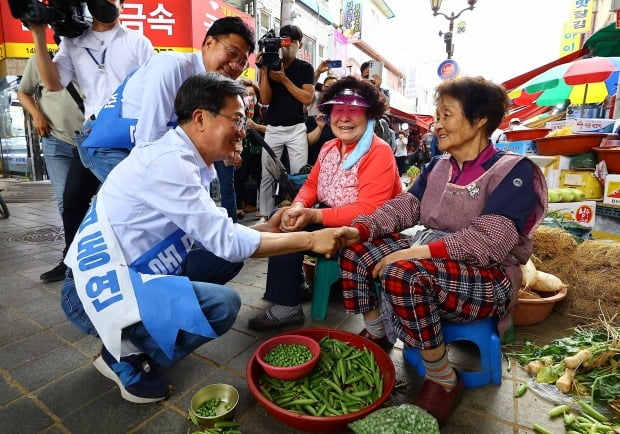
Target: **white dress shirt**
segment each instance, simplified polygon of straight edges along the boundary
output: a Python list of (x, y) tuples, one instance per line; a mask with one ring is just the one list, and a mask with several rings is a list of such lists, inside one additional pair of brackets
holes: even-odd
[(192, 53), (164, 52), (153, 56), (133, 74), (127, 82), (123, 94), (121, 115), (125, 118), (138, 119), (134, 136), (136, 144), (157, 140), (165, 134), (168, 129), (167, 122), (177, 120), (174, 111), (174, 101), (179, 88), (186, 79), (195, 74), (205, 72), (201, 52)]
[(147, 38), (135, 31), (127, 29), (118, 24), (101, 37), (90, 28), (79, 37), (63, 39), (58, 52), (53, 59), (59, 70), (61, 83), (65, 88), (71, 81), (75, 81), (85, 96), (84, 103), (86, 116), (96, 115), (129, 73), (134, 69), (147, 61), (154, 53), (153, 46)]
[(181, 128), (177, 127), (167, 132), (160, 140), (136, 146), (128, 156), (109, 175), (98, 194), (98, 200), (103, 200), (110, 222), (126, 260), (131, 264), (158, 243), (179, 229), (183, 231), (206, 249), (217, 256), (232, 262), (240, 262), (251, 256), (260, 245), (260, 235), (257, 231), (233, 222), (227, 215), (225, 209), (217, 207), (206, 188), (217, 175), (213, 166), (207, 166), (191, 141)]

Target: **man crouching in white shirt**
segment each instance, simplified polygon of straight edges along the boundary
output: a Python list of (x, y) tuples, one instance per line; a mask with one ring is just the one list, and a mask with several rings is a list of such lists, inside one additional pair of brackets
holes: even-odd
[(240, 307), (240, 297), (233, 289), (223, 285), (239, 272), (247, 257), (262, 257), (309, 250), (330, 256), (338, 247), (330, 229), (314, 232), (277, 233), (277, 215), (260, 228), (263, 232), (233, 223), (224, 209), (216, 206), (207, 189), (216, 174), (213, 163), (220, 160), (231, 159), (241, 148), (246, 126), (245, 112), (242, 96), (246, 90), (243, 85), (215, 73), (192, 75), (179, 89), (174, 105), (179, 125), (157, 141), (139, 144), (110, 174), (85, 217), (65, 259), (70, 271), (62, 290), (61, 303), (68, 318), (82, 331), (99, 337), (103, 344), (102, 351), (93, 362), (98, 371), (118, 384), (123, 398), (134, 403), (155, 402), (166, 398), (172, 390), (171, 382), (154, 368), (158, 365), (170, 367), (201, 345), (225, 333), (234, 323)]

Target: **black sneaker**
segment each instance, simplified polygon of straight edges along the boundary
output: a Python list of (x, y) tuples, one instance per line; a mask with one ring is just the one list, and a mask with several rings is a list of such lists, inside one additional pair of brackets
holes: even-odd
[(128, 401), (139, 404), (156, 402), (164, 399), (172, 392), (172, 385), (166, 377), (156, 371), (154, 364), (147, 356), (143, 354), (121, 357), (120, 362), (117, 362), (104, 346), (101, 353), (94, 358), (93, 365), (101, 374), (117, 383), (120, 389), (122, 397)]
[(54, 282), (64, 280), (67, 267), (64, 263), (65, 262), (61, 262), (51, 270), (40, 275), (40, 279), (46, 282)]

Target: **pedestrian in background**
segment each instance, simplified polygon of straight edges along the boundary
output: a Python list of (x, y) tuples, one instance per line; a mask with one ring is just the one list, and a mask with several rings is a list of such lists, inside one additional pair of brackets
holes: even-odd
[[(265, 135), (265, 140), (277, 157), (281, 158), (285, 149), (287, 150), (291, 174), (296, 174), (307, 162), (308, 155), (307, 130), (305, 125), (304, 106), (311, 103), (314, 93), (314, 69), (310, 63), (297, 58), (297, 54), (302, 45), (303, 33), (300, 28), (294, 25), (285, 25), (280, 30), (280, 37), (290, 37), (291, 41), (290, 45), (280, 49), (282, 58), (279, 69), (271, 69), (265, 65), (259, 66), (259, 78), (261, 98), (264, 104), (269, 105), (267, 116), (267, 127)], [(259, 196), (260, 212), (265, 219), (275, 208), (275, 180), (267, 170), (267, 160), (272, 157), (266, 152), (262, 152), (262, 166), (261, 183)], [(261, 65), (262, 53), (257, 56), (257, 63)]]
[[(84, 109), (83, 98), (72, 81), (68, 86), (71, 90), (66, 88), (60, 91), (51, 92), (42, 85), (36, 66), (36, 60), (33, 55), (28, 61), (21, 78), (17, 96), (22, 106), (32, 116), (32, 126), (41, 140), (42, 149), (48, 177), (53, 187), (59, 215), (62, 216), (64, 208), (63, 197), (68, 174), (74, 159), (79, 157), (74, 153), (75, 145), (75, 132), (80, 130), (84, 120)], [(41, 279), (50, 282), (60, 280), (65, 277), (63, 273), (42, 274)]]
[[(90, 0), (86, 3), (93, 20), (91, 25), (80, 37), (64, 38), (53, 60), (48, 55), (45, 31), (48, 25), (28, 23), (32, 35), (36, 53), (37, 70), (44, 87), (51, 92), (61, 91), (74, 81), (84, 96), (84, 105), (85, 123), (75, 138), (74, 157), (67, 176), (63, 196), (63, 212), (62, 216), (65, 240), (64, 256), (75, 235), (92, 199), (101, 183), (83, 164), (78, 154), (79, 147), (90, 131), (90, 124), (128, 74), (137, 67), (147, 61), (154, 53), (152, 43), (142, 34), (119, 25), (119, 15), (124, 1)], [(47, 281), (62, 280), (67, 268), (62, 261), (49, 272), (41, 274), (41, 279)]]
[(394, 154), (396, 161), (398, 169), (399, 175), (403, 175), (407, 171), (408, 161), (408, 157), (407, 148), (408, 140), (406, 136), (404, 131), (399, 131), (398, 135), (395, 140), (395, 145)]
[[(261, 162), (262, 147), (260, 143), (255, 143), (251, 136), (246, 136), (243, 140), (243, 149), (241, 155), (242, 161), (240, 167), (236, 168), (235, 173), (235, 188), (237, 212), (237, 217), (240, 219), (244, 217), (247, 212), (256, 212), (257, 206), (258, 188), (260, 184), (262, 167)], [(263, 117), (259, 86), (255, 81), (245, 78), (238, 79), (246, 87), (246, 92), (243, 97), (246, 111), (247, 127), (255, 130), (263, 137), (266, 129)]]

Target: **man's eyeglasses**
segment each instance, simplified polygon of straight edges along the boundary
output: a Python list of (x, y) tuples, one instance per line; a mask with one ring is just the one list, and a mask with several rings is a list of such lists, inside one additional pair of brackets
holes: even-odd
[(230, 59), (229, 63), (237, 66), (238, 69), (243, 70), (247, 68), (248, 64), (248, 58), (242, 54), (241, 54), (239, 49), (235, 47), (229, 45), (225, 43), (218, 38), (214, 37), (215, 40), (224, 46), (228, 54)]
[(218, 116), (219, 115), (228, 119), (234, 122), (236, 127), (237, 132), (240, 132), (245, 130), (247, 125), (247, 120), (246, 118), (241, 116), (239, 117), (234, 117), (222, 114), (222, 113), (210, 111), (214, 116)]

